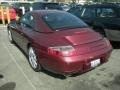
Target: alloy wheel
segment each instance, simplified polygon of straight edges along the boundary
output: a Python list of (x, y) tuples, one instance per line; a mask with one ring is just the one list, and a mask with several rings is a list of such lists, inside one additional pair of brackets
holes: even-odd
[(29, 49), (29, 62), (32, 68), (35, 69), (36, 69), (38, 65), (37, 60), (37, 58), (35, 52), (31, 46)]

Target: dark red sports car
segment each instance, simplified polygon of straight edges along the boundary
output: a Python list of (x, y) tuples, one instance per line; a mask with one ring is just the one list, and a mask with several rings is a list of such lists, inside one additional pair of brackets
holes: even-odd
[(84, 22), (75, 16), (69, 13), (63, 11), (51, 10), (41, 10), (37, 11), (34, 11), (26, 13), (23, 17), (21, 17), (19, 21), (15, 21), (11, 22), (8, 26), (8, 34), (10, 42), (15, 42), (28, 56), (28, 60), (32, 68), (36, 71), (40, 71), (41, 67), (52, 72), (64, 75), (70, 75), (76, 73), (85, 71), (93, 68), (107, 61), (111, 53), (112, 49), (111, 45), (108, 40), (99, 34), (90, 29)]

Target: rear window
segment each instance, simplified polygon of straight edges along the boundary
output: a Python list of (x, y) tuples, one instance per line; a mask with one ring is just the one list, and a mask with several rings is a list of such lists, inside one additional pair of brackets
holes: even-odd
[(116, 17), (116, 12), (115, 14), (114, 8), (98, 8), (97, 11), (97, 16), (100, 17)]
[(81, 28), (88, 27), (84, 22), (75, 16), (69, 13), (51, 13), (53, 14), (48, 14), (44, 16), (43, 17), (44, 21), (49, 25), (49, 27), (56, 31), (58, 29), (60, 29), (63, 30), (61, 29), (65, 30), (75, 28)]

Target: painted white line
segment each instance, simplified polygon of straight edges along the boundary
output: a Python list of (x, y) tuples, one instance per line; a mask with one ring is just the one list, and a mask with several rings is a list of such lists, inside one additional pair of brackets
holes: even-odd
[(3, 45), (4, 48), (6, 49), (10, 56), (12, 60), (16, 65), (19, 69), (23, 75), (32, 87), (33, 89), (34, 90), (38, 90), (36, 88), (31, 81), (23, 71), (19, 64), (17, 63), (14, 57), (11, 53), (10, 51), (4, 42), (1, 41), (3, 40), (0, 40)]

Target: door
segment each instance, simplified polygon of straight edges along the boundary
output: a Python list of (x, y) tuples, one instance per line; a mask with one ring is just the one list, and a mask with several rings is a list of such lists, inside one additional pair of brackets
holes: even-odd
[(20, 24), (22, 31), (23, 32), (19, 35), (21, 35), (19, 39), (20, 39), (19, 42), (19, 44), (23, 50), (27, 53), (27, 44), (32, 41), (29, 41), (31, 34), (33, 34), (33, 32), (35, 25), (35, 21), (33, 15), (29, 12), (30, 13), (26, 13), (20, 20)]

